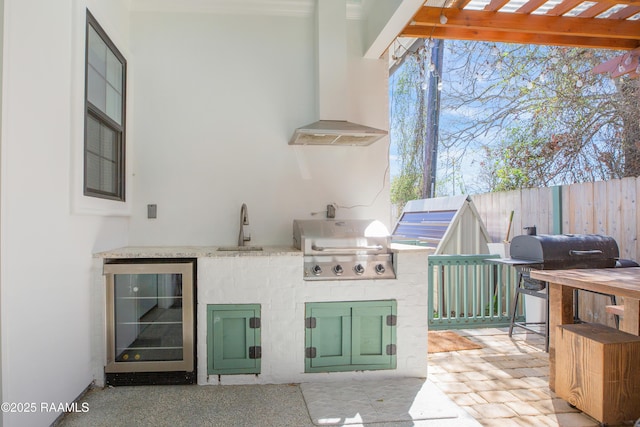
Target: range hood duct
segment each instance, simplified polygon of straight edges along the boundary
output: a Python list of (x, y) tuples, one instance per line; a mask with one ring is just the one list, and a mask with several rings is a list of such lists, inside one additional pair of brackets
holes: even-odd
[(318, 91), (320, 120), (295, 130), (288, 145), (324, 145), (367, 146), (387, 135), (387, 131), (346, 121), (347, 113), (347, 41), (346, 0), (317, 0), (316, 5), (317, 31), (316, 38), (318, 59)]

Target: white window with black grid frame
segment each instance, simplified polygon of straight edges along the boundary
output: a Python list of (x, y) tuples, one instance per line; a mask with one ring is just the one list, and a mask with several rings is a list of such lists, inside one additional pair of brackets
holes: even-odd
[(125, 201), (125, 142), (126, 60), (93, 16), (87, 10), (86, 41), (85, 94), (85, 133), (84, 156), (84, 195), (89, 196), (120, 201)]

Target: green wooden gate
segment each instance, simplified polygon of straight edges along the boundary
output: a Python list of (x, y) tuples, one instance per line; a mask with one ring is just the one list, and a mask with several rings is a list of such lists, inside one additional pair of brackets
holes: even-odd
[[(498, 259), (499, 255), (429, 255), (428, 260), (428, 320), (429, 328), (435, 330), (472, 328), (477, 327), (501, 327), (509, 325), (517, 280), (517, 273), (514, 268), (502, 264), (490, 263), (487, 259)], [(524, 307), (520, 306), (517, 315), (517, 320), (521, 322), (524, 318)]]

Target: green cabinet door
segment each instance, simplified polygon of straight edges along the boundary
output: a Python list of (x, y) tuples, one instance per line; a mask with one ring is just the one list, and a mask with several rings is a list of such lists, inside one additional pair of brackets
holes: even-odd
[(315, 319), (315, 327), (310, 329), (306, 338), (308, 342), (307, 347), (315, 348), (312, 352), (314, 356), (311, 360), (311, 366), (316, 367), (341, 366), (350, 364), (351, 354), (351, 311), (349, 306), (337, 306), (333, 307), (312, 307), (309, 311), (311, 317)]
[(393, 343), (392, 335), (394, 331), (391, 320), (386, 320), (395, 315), (390, 305), (384, 306), (354, 307), (352, 311), (352, 363), (356, 365), (391, 365), (394, 360), (395, 349)]
[(394, 369), (396, 365), (395, 347), (396, 301), (392, 300), (378, 301), (334, 302), (306, 303), (306, 332), (305, 337), (306, 345), (305, 372), (319, 372), (388, 369)]
[(208, 374), (227, 374), (260, 373), (260, 359), (261, 355), (260, 338), (260, 305), (248, 304), (241, 305), (207, 305), (207, 340)]

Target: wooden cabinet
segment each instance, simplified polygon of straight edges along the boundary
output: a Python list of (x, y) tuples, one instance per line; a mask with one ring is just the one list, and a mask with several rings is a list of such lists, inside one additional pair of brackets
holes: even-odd
[(606, 424), (639, 419), (640, 412), (640, 337), (598, 324), (583, 323), (557, 326), (556, 335), (556, 394), (568, 402), (602, 423)]
[(332, 302), (306, 303), (306, 327), (305, 372), (320, 372), (362, 370), (396, 369), (396, 347), (395, 342), (396, 320), (396, 308), (397, 304), (395, 300), (386, 300), (382, 301)]
[(236, 305), (226, 304), (224, 305), (207, 305), (207, 374), (235, 374), (260, 373), (261, 348), (260, 319), (260, 304), (248, 304)]

